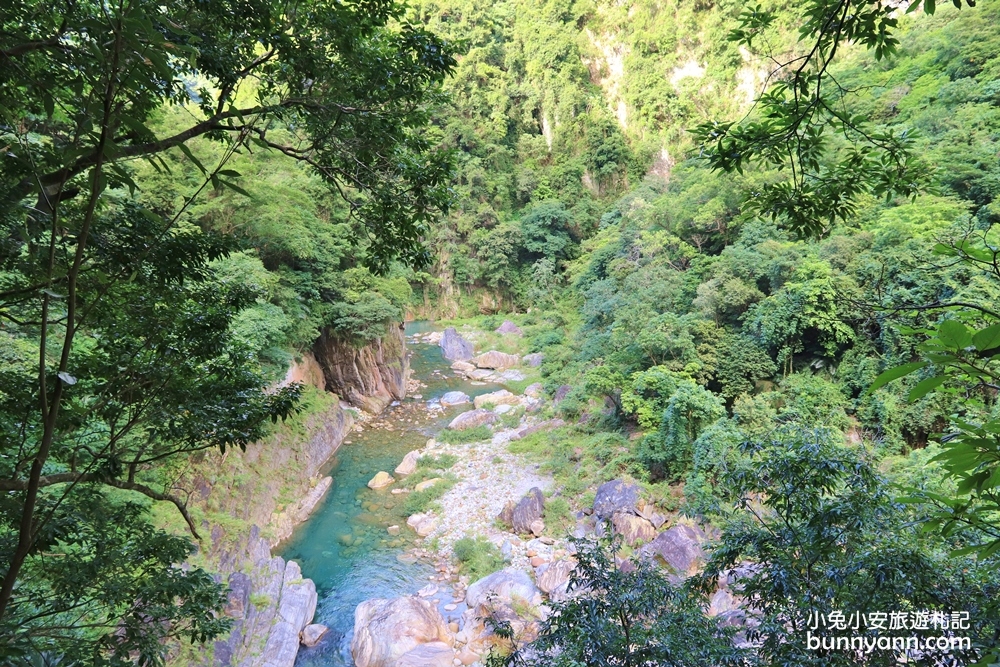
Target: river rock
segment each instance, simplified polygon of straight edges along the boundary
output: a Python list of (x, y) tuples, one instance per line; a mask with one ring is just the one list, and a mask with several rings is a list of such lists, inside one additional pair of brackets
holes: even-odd
[(539, 367), (543, 360), (543, 353), (530, 353), (532, 354), (525, 355), (522, 359), (522, 364), (529, 367)]
[(453, 663), (455, 656), (454, 650), (445, 642), (430, 642), (421, 645), (407, 652), (394, 663), (392, 667), (454, 667)]
[(566, 398), (572, 389), (572, 387), (568, 385), (562, 385), (557, 388), (553, 396), (553, 401), (557, 404)]
[(302, 644), (307, 647), (314, 647), (329, 630), (327, 626), (320, 624), (309, 624), (300, 633), (300, 640)]
[(539, 398), (543, 395), (544, 391), (544, 385), (537, 382), (530, 385), (524, 389), (524, 395), (533, 398)]
[(395, 482), (395, 479), (390, 476), (386, 471), (380, 471), (368, 482), (367, 486), (372, 489), (380, 489), (390, 485)]
[(448, 426), (449, 429), (456, 430), (464, 430), (474, 428), (483, 425), (488, 425), (494, 423), (498, 418), (496, 414), (490, 410), (480, 409), (476, 409), (458, 415)]
[(392, 536), (396, 536), (400, 534), (400, 527), (397, 525), (391, 525), (386, 528), (387, 533)]
[(397, 475), (404, 476), (412, 474), (416, 469), (420, 454), (416, 449), (407, 453), (399, 465), (395, 468), (394, 473)]
[(475, 408), (479, 409), (488, 404), (492, 404), (493, 406), (506, 405), (520, 405), (520, 398), (507, 390), (502, 389), (494, 392), (480, 395), (475, 397), (473, 401)]
[(507, 334), (513, 334), (520, 337), (523, 333), (519, 327), (509, 320), (504, 320), (502, 324), (495, 330), (496, 333)]
[(470, 373), (476, 370), (475, 364), (465, 361), (457, 361), (452, 363), (450, 367), (455, 370), (461, 373), (466, 374)]
[(520, 362), (520, 358), (518, 355), (499, 352), (494, 349), (475, 358), (474, 362), (479, 369), (496, 369), (501, 370), (518, 366)]
[(472, 344), (457, 333), (456, 328), (450, 327), (445, 329), (439, 344), (442, 350), (442, 354), (444, 358), (450, 361), (465, 361), (473, 358), (474, 354), (474, 349)]
[(407, 525), (411, 527), (419, 537), (427, 537), (437, 526), (438, 520), (434, 515), (428, 514), (418, 513), (410, 516), (407, 520)]
[(422, 481), (415, 485), (414, 490), (418, 492), (422, 491), (433, 486), (444, 479), (440, 477), (435, 477)]
[(479, 655), (487, 655), (491, 647), (498, 643), (491, 627), (483, 620), (488, 617), (508, 622), (518, 640), (530, 642), (538, 635), (538, 619), (545, 617), (545, 608), (541, 607), (542, 595), (527, 574), (519, 570), (509, 568), (490, 575), (470, 585), (466, 593), (466, 603), (468, 607), (463, 614), (463, 631), (467, 640), (466, 649)]
[(567, 592), (571, 573), (576, 568), (576, 563), (568, 559), (562, 559), (541, 565), (535, 569), (535, 582), (538, 588), (549, 595), (550, 599), (557, 601), (564, 599)]
[(678, 524), (661, 533), (651, 542), (642, 548), (641, 553), (665, 564), (676, 574), (682, 577), (688, 576), (695, 573), (706, 556), (701, 544), (707, 539), (703, 531), (693, 526)]
[(711, 596), (710, 601), (709, 608), (707, 612), (707, 616), (718, 616), (739, 609), (741, 605), (739, 599), (728, 590), (720, 588)]
[(639, 499), (639, 486), (627, 483), (622, 480), (612, 480), (601, 485), (596, 492), (593, 508), (595, 514), (602, 519), (607, 519), (620, 512), (634, 513)]
[(612, 515), (612, 523), (614, 533), (622, 536), (628, 545), (634, 545), (639, 542), (647, 542), (653, 539), (656, 534), (653, 524), (644, 518), (630, 514), (619, 512)]
[(472, 380), (481, 381), (491, 381), (495, 380), (495, 374), (491, 370), (483, 369), (477, 369), (467, 374), (467, 377)]
[[(440, 403), (445, 406), (451, 406), (465, 404), (470, 402), (469, 396), (463, 392), (459, 391), (452, 391), (444, 394), (440, 399)], [(474, 370), (474, 366), (473, 368), (469, 370)]]
[(491, 596), (496, 602), (507, 604), (519, 601), (534, 605), (541, 599), (539, 590), (534, 584), (527, 573), (511, 568), (507, 568), (489, 575), (469, 585), (466, 594), (466, 603), (470, 609), (489, 603)]
[(356, 667), (397, 667), (399, 660), (409, 652), (427, 643), (438, 642), (447, 646), (452, 638), (443, 618), (437, 608), (430, 601), (412, 597), (404, 597), (393, 599), (375, 599), (367, 600), (358, 605), (355, 612), (354, 636), (350, 646)]
[(524, 380), (526, 376), (520, 370), (514, 369), (509, 369), (499, 373), (499, 381), (504, 383), (517, 382)]
[(532, 487), (517, 504), (513, 510), (512, 521), (512, 526), (515, 532), (520, 533), (532, 532), (532, 524), (541, 518), (544, 512), (544, 497), (541, 491), (538, 487)]

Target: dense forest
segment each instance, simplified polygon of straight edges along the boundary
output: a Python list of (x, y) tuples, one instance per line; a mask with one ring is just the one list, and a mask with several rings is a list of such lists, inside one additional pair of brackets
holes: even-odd
[[(231, 595), (210, 525), (243, 535), (251, 521), (231, 502), (197, 499), (198, 480), (249, 488), (252, 475), (280, 478), (285, 494), (300, 495), (283, 458), (270, 469), (244, 452), (286, 445), (350, 396), (342, 367), (383, 369), (402, 321), (433, 320), (487, 346), (537, 358), (540, 364), (500, 383), (518, 395), (540, 381), (540, 402), (439, 442), (473, 447), (519, 425), (546, 425), (509, 441), (509, 452), (550, 479), (544, 524), (574, 557), (567, 597), (552, 596), (532, 625), (516, 612), (489, 617), (487, 665), (991, 665), (1000, 656), (1000, 237), (1000, 2), (809, 0), (805, 3), (649, 0), (412, 0), (187, 2), (19, 0), (0, 10), (0, 571), (0, 663), (14, 665), (223, 664), (217, 644), (233, 630)], [(703, 567), (683, 578), (643, 556), (656, 531), (639, 538), (615, 523), (569, 538), (599, 505), (600, 487), (625, 480), (650, 507), (629, 516), (697, 528), (706, 545)], [(936, 613), (965, 625), (893, 627), (892, 635), (968, 637), (941, 649), (816, 650), (806, 632), (816, 613)], [(473, 580), (505, 567), (500, 547), (472, 536), (448, 553)], [(740, 616), (706, 612), (724, 581), (737, 582)], [(320, 387), (285, 378), (319, 356)], [(408, 514), (424, 512), (444, 491), (410, 496)], [(395, 659), (362, 661), (358, 667), (413, 665)], [(518, 331), (516, 342), (493, 333), (502, 323)], [(841, 625), (839, 637), (866, 634)]]

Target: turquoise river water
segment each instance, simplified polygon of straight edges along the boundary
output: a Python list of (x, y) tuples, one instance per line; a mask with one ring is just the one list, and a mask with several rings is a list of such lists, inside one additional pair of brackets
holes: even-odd
[[(444, 392), (459, 390), (473, 396), (495, 390), (497, 386), (471, 382), (455, 376), (436, 345), (409, 343), (411, 376), (426, 385), (364, 426), (363, 431), (350, 433), (332, 461), (328, 474), (334, 479), (331, 489), (309, 520), (298, 527), (292, 537), (282, 545), (280, 556), (299, 562), (304, 576), (314, 580), (320, 597), (314, 622), (329, 626), (331, 630), (315, 648), (301, 648), (295, 667), (354, 667), (350, 651), (355, 606), (366, 599), (395, 597), (414, 593), (427, 583), (433, 567), (404, 555), (414, 537), (401, 510), (404, 496), (392, 496), (387, 490), (376, 492), (367, 488), (367, 483), (380, 469), (391, 473), (408, 451), (420, 448), (468, 405), (442, 411), (429, 409)], [(407, 336), (435, 330), (430, 323), (420, 322), (406, 324)], [(400, 525), (400, 536), (392, 537), (386, 531), (387, 525)]]

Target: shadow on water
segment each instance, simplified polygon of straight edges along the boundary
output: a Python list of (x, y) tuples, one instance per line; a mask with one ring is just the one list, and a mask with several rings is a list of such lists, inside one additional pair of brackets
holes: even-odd
[[(434, 570), (427, 563), (411, 562), (403, 553), (413, 542), (414, 535), (406, 525), (402, 496), (391, 495), (389, 488), (373, 492), (366, 484), (380, 469), (391, 473), (406, 453), (419, 448), (467, 406), (437, 412), (427, 407), (446, 392), (458, 390), (473, 396), (495, 390), (495, 385), (474, 384), (455, 376), (437, 346), (413, 342), (409, 345), (411, 376), (426, 385), (398, 405), (392, 406), (360, 432), (351, 432), (338, 451), (327, 474), (334, 478), (331, 490), (309, 520), (297, 528), (292, 537), (281, 547), (281, 557), (299, 562), (304, 576), (314, 579), (320, 597), (314, 622), (326, 625), (331, 630), (315, 648), (301, 648), (295, 667), (353, 667), (350, 651), (355, 606), (369, 598), (388, 598), (411, 594), (427, 584)], [(406, 324), (407, 336), (435, 330), (430, 323), (420, 322)], [(385, 529), (392, 524), (400, 526), (400, 535), (391, 537)]]

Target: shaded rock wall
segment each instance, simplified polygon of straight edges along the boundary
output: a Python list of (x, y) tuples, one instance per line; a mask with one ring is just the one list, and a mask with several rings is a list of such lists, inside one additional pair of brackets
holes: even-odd
[(386, 335), (363, 347), (357, 347), (325, 330), (314, 346), (314, 352), (325, 377), (327, 390), (333, 392), (351, 404), (374, 414), (379, 413), (394, 400), (401, 400), (405, 395), (406, 380), (409, 370), (402, 324), (391, 325)]

